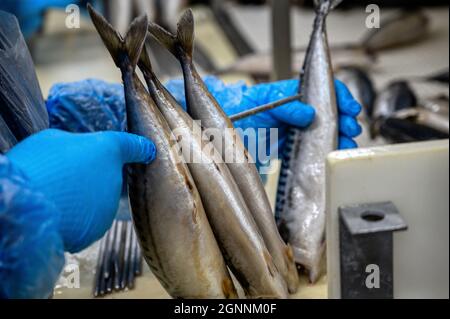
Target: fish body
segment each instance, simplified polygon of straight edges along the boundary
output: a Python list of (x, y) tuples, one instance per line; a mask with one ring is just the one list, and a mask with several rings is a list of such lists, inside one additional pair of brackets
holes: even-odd
[(139, 18), (131, 25), (124, 39), (89, 5), (91, 17), (103, 41), (110, 52), (117, 66), (121, 69), (124, 85), (128, 126), (130, 132), (149, 138), (156, 144), (158, 155), (155, 161), (148, 165), (140, 164), (129, 165), (129, 193), (133, 219), (145, 259), (155, 275), (170, 295), (175, 298), (228, 298), (235, 297), (236, 293), (220, 250), (208, 221), (197, 189), (188, 169), (183, 160), (173, 148), (172, 135), (169, 126), (135, 73), (134, 69), (139, 59), (147, 33), (147, 19)]
[(198, 188), (210, 223), (229, 266), (242, 286), (247, 296), (254, 298), (285, 298), (287, 294), (286, 287), (258, 230), (254, 220), (228, 168), (217, 151), (208, 147), (209, 141), (208, 137), (202, 132), (202, 128), (181, 108), (172, 96), (162, 85), (152, 71), (149, 59), (140, 65), (146, 79), (150, 93), (175, 134), (183, 154)]
[(423, 141), (427, 141), (441, 139), (448, 139), (449, 135), (425, 125), (419, 124), (414, 122), (409, 119), (395, 118), (388, 118), (383, 120), (380, 124), (380, 135), (384, 138), (394, 143), (405, 143)]
[(393, 118), (404, 119), (408, 119), (416, 123), (433, 129), (439, 131), (448, 135), (449, 133), (449, 121), (448, 117), (443, 116), (439, 114), (423, 108), (414, 108), (410, 109), (405, 109), (394, 113)]
[(449, 69), (448, 69), (432, 75), (427, 78), (425, 80), (438, 82), (442, 83), (447, 84), (449, 83)]
[(375, 88), (373, 82), (370, 77), (363, 69), (351, 66), (347, 66), (339, 69), (335, 74), (335, 77), (344, 83), (348, 88), (352, 94), (355, 99), (364, 107), (365, 113), (365, 117), (370, 120), (372, 117), (374, 104), (376, 97), (376, 93)]
[(382, 21), (381, 22), (381, 28), (375, 28), (366, 35), (361, 44), (368, 52), (376, 52), (401, 46), (417, 42), (427, 36), (430, 30), (430, 23), (429, 19), (423, 10), (405, 10), (407, 11), (402, 11)]
[[(382, 51), (415, 43), (426, 37), (430, 30), (429, 17), (421, 10), (410, 10), (397, 13), (381, 22), (380, 28), (369, 31), (359, 43), (331, 45), (330, 49), (333, 57), (333, 68), (337, 71), (341, 66), (350, 65), (365, 69), (372, 67), (375, 62), (375, 56)], [(219, 75), (234, 72), (245, 73), (258, 78), (270, 78), (273, 71), (273, 63), (272, 54), (270, 53), (258, 53), (246, 55), (230, 65), (218, 71)], [(307, 48), (298, 48), (294, 51), (292, 69), (296, 70), (300, 69), (305, 58)], [(442, 74), (442, 80), (445, 81), (445, 74)]]
[(386, 86), (377, 96), (374, 106), (373, 117), (372, 116), (373, 121), (371, 129), (372, 136), (376, 136), (378, 134), (380, 121), (390, 117), (396, 112), (405, 109), (409, 109), (418, 106), (418, 101), (416, 95), (410, 86), (406, 81), (395, 81)]
[(449, 117), (449, 98), (446, 96), (438, 96), (438, 97), (427, 99), (421, 102), (420, 105), (421, 107), (439, 115), (447, 119), (448, 121)]
[(201, 125), (207, 129), (215, 129), (221, 132), (220, 137), (210, 136), (214, 145), (221, 153), (223, 159), (237, 184), (252, 215), (277, 268), (285, 279), (290, 292), (295, 293), (298, 288), (298, 275), (291, 249), (282, 240), (278, 232), (269, 200), (255, 165), (252, 161), (240, 137), (236, 135), (233, 124), (207, 88), (192, 62), (192, 58), (194, 34), (194, 24), (192, 12), (188, 10), (181, 19), (178, 25), (177, 35), (175, 36), (155, 25), (150, 24), (149, 31), (165, 45), (180, 61), (183, 71), (185, 82), (186, 96), (189, 114), (196, 120), (201, 120)]
[(341, 1), (324, 0), (316, 2), (316, 15), (314, 27), (301, 76), (301, 83), (300, 92), (303, 96), (302, 101), (314, 107), (316, 111), (316, 118), (311, 127), (303, 131), (292, 128), (288, 137), (283, 156), (283, 164), (279, 182), (277, 202), (277, 216), (280, 230), (285, 240), (293, 247), (295, 260), (309, 271), (310, 282), (315, 282), (320, 276), (321, 261), (324, 249), (325, 237), (325, 161), (328, 154), (336, 149), (338, 140), (337, 109), (336, 95), (326, 30), (326, 16)]
[[(218, 74), (239, 73), (244, 73), (259, 78), (265, 78), (269, 79), (273, 72), (273, 59), (271, 53), (256, 53), (244, 56), (235, 62), (225, 67), (217, 72)], [(376, 56), (368, 54), (363, 50), (356, 48), (349, 48), (347, 49), (337, 48), (333, 51), (333, 68), (337, 70), (344, 66), (349, 65), (355, 66), (364, 69), (370, 68), (376, 61)], [(301, 69), (306, 55), (306, 50), (298, 50), (294, 52), (292, 60), (292, 69), (295, 70)]]

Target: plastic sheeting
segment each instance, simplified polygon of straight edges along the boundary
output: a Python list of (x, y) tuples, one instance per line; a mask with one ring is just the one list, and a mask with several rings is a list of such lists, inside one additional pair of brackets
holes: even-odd
[(121, 84), (111, 84), (100, 80), (92, 79), (70, 83), (62, 83), (56, 84), (52, 87), (46, 104), (49, 115), (50, 123), (51, 127), (67, 131), (74, 132), (121, 131), (125, 131), (126, 127), (125, 102), (123, 87)]
[(63, 243), (58, 231), (59, 216), (52, 205), (40, 194), (31, 188), (28, 181), (24, 175), (12, 165), (6, 157), (0, 155), (0, 280), (0, 299), (7, 298), (48, 298), (52, 294), (53, 286), (57, 279), (64, 264)]
[(12, 15), (6, 12), (0, 11), (0, 115), (18, 141), (19, 141), (36, 132), (48, 128), (49, 123), (45, 105), (36, 75), (34, 65), (24, 39), (20, 31), (19, 25), (16, 18)]
[(4, 121), (2, 117), (0, 115), (0, 153), (4, 153), (7, 151), (17, 143), (17, 141), (15, 137), (12, 133), (7, 125)]

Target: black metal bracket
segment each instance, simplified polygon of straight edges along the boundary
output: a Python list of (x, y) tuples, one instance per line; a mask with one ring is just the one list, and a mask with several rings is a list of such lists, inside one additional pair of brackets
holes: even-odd
[(346, 299), (393, 299), (393, 232), (406, 230), (407, 226), (393, 203), (389, 202), (346, 206), (339, 208), (340, 263), (341, 298)]

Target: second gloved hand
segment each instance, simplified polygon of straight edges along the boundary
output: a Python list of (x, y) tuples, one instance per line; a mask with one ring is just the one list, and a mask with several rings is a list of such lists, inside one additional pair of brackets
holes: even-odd
[(53, 216), (58, 223), (65, 250), (71, 252), (77, 252), (85, 248), (95, 241), (101, 238), (111, 225), (116, 213), (122, 188), (122, 169), (124, 164), (131, 163), (148, 163), (154, 159), (156, 152), (154, 144), (142, 137), (127, 133), (111, 132), (105, 132), (89, 134), (76, 134), (50, 129), (31, 136), (20, 143), (6, 154), (10, 161), (24, 173), (29, 180), (32, 187), (40, 192), (54, 204), (59, 216)]
[[(289, 80), (257, 85), (249, 87), (243, 82), (231, 85), (226, 85), (217, 78), (209, 76), (204, 79), (208, 88), (224, 110), (226, 114), (230, 116), (265, 104), (296, 95), (298, 91), (299, 80)], [(274, 154), (282, 154), (286, 135), (290, 126), (305, 128), (314, 121), (315, 111), (313, 107), (299, 102), (293, 102), (272, 110), (254, 115), (235, 122), (235, 127), (245, 130), (250, 128), (255, 129), (266, 129), (277, 128), (279, 140), (266, 143), (266, 153), (271, 154), (273, 159)], [(356, 119), (362, 108), (342, 82), (335, 82), (339, 112), (339, 149), (346, 149), (358, 147), (353, 139), (362, 133), (362, 129)], [(168, 83), (167, 87), (181, 104), (186, 108), (183, 81), (175, 80)], [(259, 158), (252, 154), (255, 159)]]

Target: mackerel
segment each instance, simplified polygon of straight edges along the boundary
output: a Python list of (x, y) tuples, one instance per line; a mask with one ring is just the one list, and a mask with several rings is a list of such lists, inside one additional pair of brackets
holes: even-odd
[(151, 95), (177, 138), (181, 152), (185, 158), (202, 198), (208, 218), (228, 264), (243, 288), (247, 296), (251, 298), (286, 298), (287, 292), (285, 283), (277, 269), (249, 210), (227, 166), (223, 161), (219, 153), (212, 145), (200, 126), (186, 113), (160, 82), (153, 72), (150, 60), (147, 54), (143, 54), (141, 61), (139, 65), (144, 75)]
[(150, 165), (136, 164), (129, 166), (129, 194), (134, 224), (145, 259), (153, 273), (171, 296), (175, 298), (232, 298), (237, 296), (233, 283), (220, 250), (206, 216), (199, 193), (189, 171), (183, 160), (174, 150), (170, 128), (136, 74), (135, 69), (143, 48), (147, 32), (147, 17), (140, 17), (133, 22), (124, 38), (100, 15), (89, 4), (88, 8), (93, 22), (116, 64), (120, 68), (124, 85), (128, 126), (130, 132), (149, 138), (155, 143), (159, 155)]
[(278, 232), (268, 197), (256, 167), (241, 139), (236, 133), (233, 125), (216, 100), (209, 91), (197, 71), (192, 59), (194, 47), (194, 18), (191, 10), (187, 10), (181, 18), (178, 24), (177, 34), (175, 35), (152, 23), (149, 24), (149, 31), (159, 41), (180, 61), (184, 75), (188, 112), (195, 120), (200, 120), (203, 127), (207, 129), (216, 129), (221, 132), (220, 138), (210, 135), (211, 141), (220, 152), (239, 188), (252, 215), (258, 227), (276, 266), (285, 279), (290, 293), (295, 293), (298, 288), (299, 280), (291, 248), (283, 242)]

